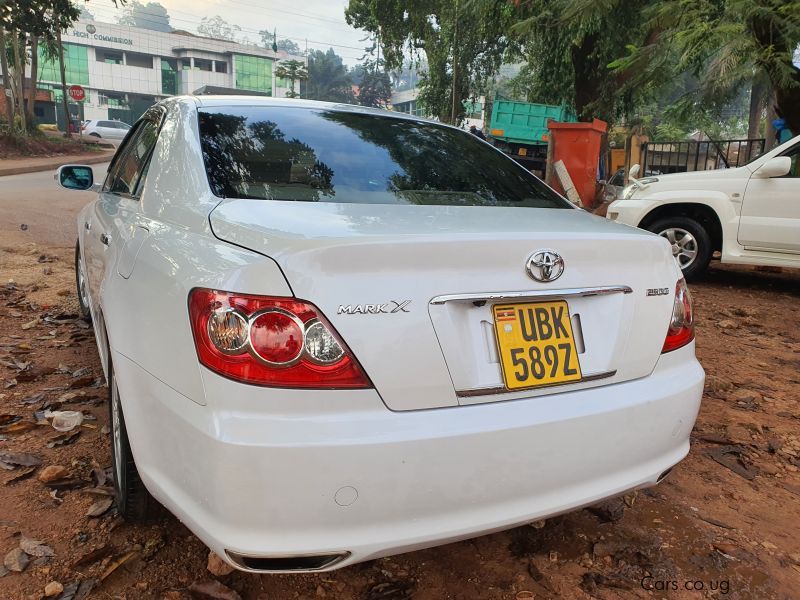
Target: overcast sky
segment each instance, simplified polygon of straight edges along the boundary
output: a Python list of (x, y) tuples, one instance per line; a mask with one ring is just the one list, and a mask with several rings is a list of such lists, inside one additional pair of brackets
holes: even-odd
[[(168, 10), (172, 28), (194, 31), (202, 18), (219, 15), (228, 22), (241, 27), (240, 36), (246, 36), (253, 42), (260, 42), (258, 31), (264, 29), (277, 29), (278, 38), (290, 38), (305, 50), (307, 40), (308, 48), (326, 50), (330, 47), (350, 66), (355, 65), (363, 54), (365, 32), (349, 27), (344, 19), (344, 10), (348, 0), (174, 0), (161, 0), (161, 4)], [(114, 22), (123, 9), (115, 8), (112, 0), (91, 0), (85, 5), (98, 21)]]

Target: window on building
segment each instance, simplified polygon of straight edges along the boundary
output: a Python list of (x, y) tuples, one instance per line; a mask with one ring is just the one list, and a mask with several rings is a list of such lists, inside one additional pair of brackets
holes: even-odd
[(178, 62), (178, 66), (180, 70), (190, 70), (191, 68), (191, 63), (190, 59), (186, 58), (188, 59), (183, 59), (179, 61)]
[(227, 73), (228, 71), (228, 66), (227, 62), (223, 61), (215, 61), (214, 65), (215, 69), (216, 72), (221, 73)]
[(126, 52), (125, 55), (126, 64), (130, 66), (153, 69), (153, 57), (150, 55), (130, 52)]
[(168, 95), (173, 95), (178, 93), (178, 84), (177, 61), (174, 59), (169, 59), (161, 58), (161, 75), (162, 93)]
[(194, 66), (196, 70), (206, 71), (211, 72), (212, 70), (212, 61), (206, 59), (194, 58)]
[(263, 92), (271, 96), (272, 90), (272, 60), (260, 57), (243, 55), (235, 55), (235, 87), (241, 89)]
[(121, 51), (103, 49), (99, 49), (95, 48), (96, 58), (99, 63), (100, 62), (110, 64), (123, 64), (123, 52)]
[(124, 93), (119, 93), (107, 91), (105, 92), (99, 92), (98, 97), (98, 104), (102, 106), (116, 107), (127, 106), (128, 102)]
[[(66, 81), (68, 85), (74, 84), (89, 85), (88, 55), (86, 46), (79, 46), (72, 44), (63, 44)], [(48, 82), (60, 82), (60, 72), (57, 60), (49, 60), (45, 57), (43, 48), (40, 44), (39, 49), (39, 77), (40, 81)]]

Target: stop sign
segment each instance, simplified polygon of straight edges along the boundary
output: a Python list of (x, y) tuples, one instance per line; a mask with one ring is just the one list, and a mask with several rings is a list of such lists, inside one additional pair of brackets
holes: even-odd
[(67, 92), (71, 99), (75, 101), (83, 101), (85, 98), (85, 90), (81, 86), (77, 85), (73, 85), (68, 87)]

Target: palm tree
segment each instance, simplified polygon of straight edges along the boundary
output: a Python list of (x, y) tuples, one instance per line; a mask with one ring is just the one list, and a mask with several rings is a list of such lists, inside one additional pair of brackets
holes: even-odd
[(286, 93), (286, 97), (293, 98), (299, 97), (299, 93), (295, 91), (295, 81), (303, 81), (308, 79), (308, 71), (304, 62), (296, 60), (288, 60), (280, 63), (275, 71), (276, 76), (284, 79), (288, 79), (291, 83), (290, 90)]

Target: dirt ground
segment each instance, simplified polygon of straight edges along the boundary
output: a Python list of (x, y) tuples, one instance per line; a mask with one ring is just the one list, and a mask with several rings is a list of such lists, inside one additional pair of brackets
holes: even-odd
[(72, 139), (64, 139), (57, 134), (51, 135), (44, 134), (21, 138), (17, 138), (7, 135), (0, 135), (0, 159), (11, 158), (68, 155), (72, 155), (84, 153), (92, 154), (101, 151), (94, 139), (84, 141), (77, 135)]
[[(207, 569), (208, 550), (171, 515), (144, 527), (122, 523), (108, 499), (110, 458), (105, 388), (91, 331), (77, 321), (71, 249), (39, 248), (20, 235), (0, 239), (0, 550), (7, 567), (26, 567), (20, 572), (0, 568), (0, 599), (42, 598), (47, 584), (55, 581), (66, 588), (59, 598), (239, 598), (269, 600), (289, 598), (382, 599), (679, 598), (800, 598), (800, 426), (800, 273), (715, 266), (705, 280), (691, 286), (696, 302), (698, 354), (709, 376), (690, 455), (661, 485), (603, 506), (601, 510), (584, 510), (509, 531), (317, 575), (260, 576), (236, 572), (215, 577)], [(43, 410), (82, 410), (86, 418), (76, 437), (62, 436), (47, 423)]]

